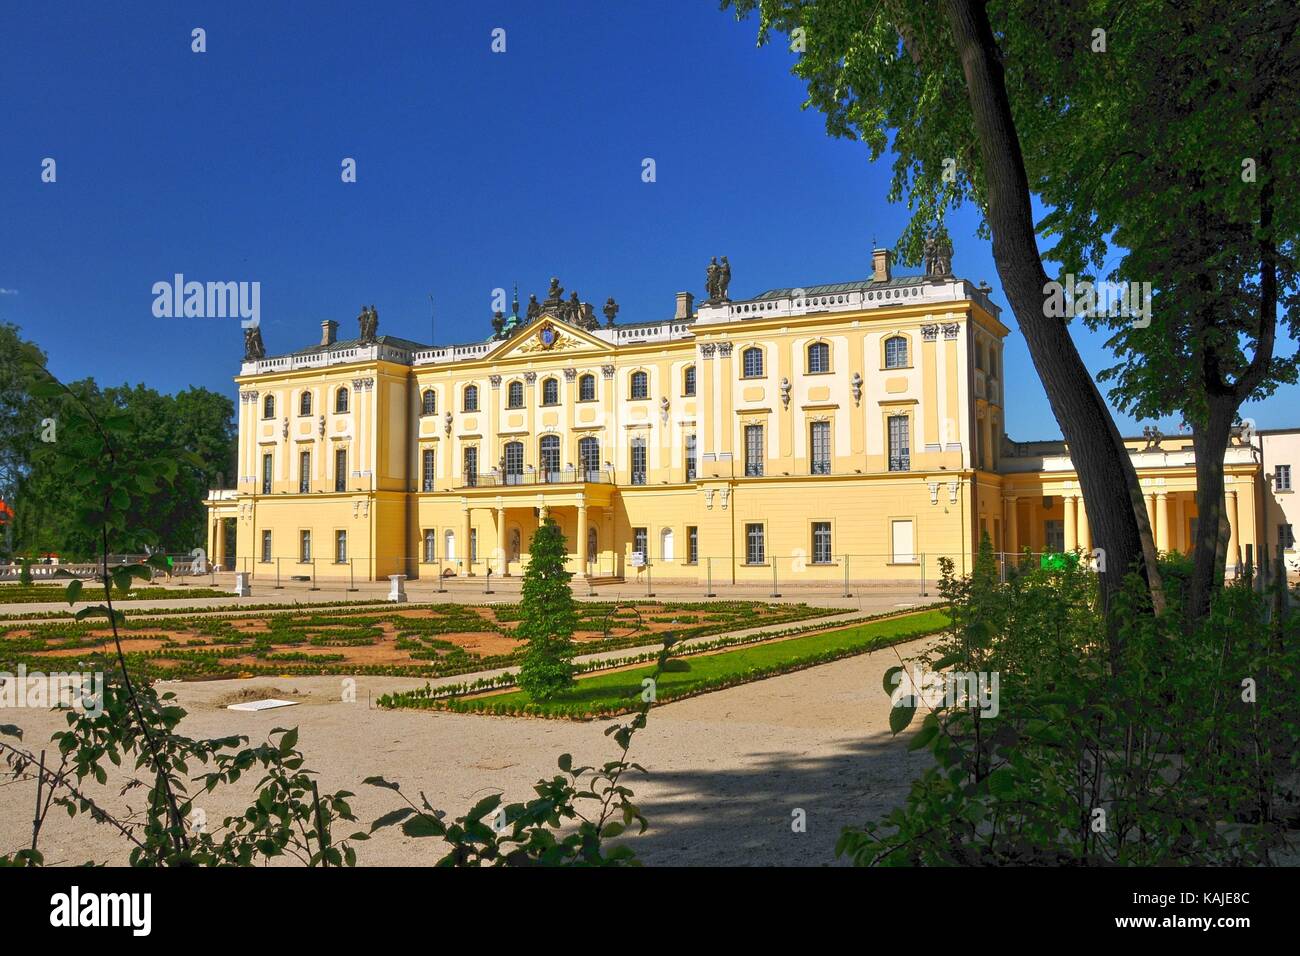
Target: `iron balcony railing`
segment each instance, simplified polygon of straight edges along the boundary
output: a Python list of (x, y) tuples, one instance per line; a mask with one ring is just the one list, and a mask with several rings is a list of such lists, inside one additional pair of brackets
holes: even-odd
[(597, 470), (564, 469), (555, 471), (547, 470), (518, 473), (479, 475), (471, 474), (463, 477), (461, 487), (501, 487), (547, 485), (580, 483), (613, 484), (613, 477), (610, 473)]

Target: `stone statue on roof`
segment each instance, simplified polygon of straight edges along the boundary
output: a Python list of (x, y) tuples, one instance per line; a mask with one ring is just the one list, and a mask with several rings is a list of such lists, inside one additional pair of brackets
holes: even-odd
[(719, 270), (717, 284), (717, 299), (724, 302), (729, 301), (728, 290), (731, 277), (731, 268), (727, 256), (721, 256), (721, 262), (722, 264)]
[(926, 236), (924, 246), (925, 272), (926, 277), (942, 278), (952, 276), (951, 268), (953, 251), (951, 241), (945, 232), (937, 224)]
[(245, 350), (244, 361), (254, 361), (264, 359), (265, 351), (259, 325), (244, 329), (244, 346)]
[(374, 344), (377, 339), (378, 318), (376, 307), (372, 305), (368, 307), (363, 306), (358, 318), (360, 335), (360, 344), (365, 345)]
[(606, 328), (613, 328), (615, 324), (615, 318), (619, 311), (619, 307), (612, 295), (604, 305), (602, 311), (606, 319)]
[(720, 268), (717, 262), (717, 258), (713, 257), (706, 268), (706, 286), (707, 302), (713, 302), (718, 300), (718, 280), (720, 273)]
[(529, 301), (526, 312), (526, 320), (530, 323), (537, 319), (541, 312), (541, 307), (537, 299), (536, 294), (530, 294)]

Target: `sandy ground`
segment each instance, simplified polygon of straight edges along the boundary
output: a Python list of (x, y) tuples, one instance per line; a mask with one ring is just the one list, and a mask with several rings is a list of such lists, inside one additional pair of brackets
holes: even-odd
[[(657, 707), (634, 741), (630, 758), (644, 765), (651, 775), (629, 780), (651, 829), (629, 841), (644, 863), (663, 865), (834, 865), (833, 847), (842, 827), (877, 818), (902, 801), (911, 779), (928, 765), (928, 754), (912, 754), (887, 731), (889, 700), (880, 687), (884, 670), (923, 645), (916, 642)], [(342, 703), (340, 677), (311, 677), (168, 684), (189, 712), (180, 730), (195, 737), (243, 733), (257, 742), (276, 726), (298, 726), (308, 766), (318, 772), (322, 790), (349, 789), (358, 818), (367, 822), (398, 805), (396, 794), (360, 784), (363, 778), (378, 774), (401, 783), (413, 799), (419, 790), (454, 818), (487, 793), (503, 790), (508, 801), (528, 799), (534, 780), (554, 774), (558, 754), (570, 751), (577, 763), (594, 764), (615, 758), (614, 743), (603, 734), (610, 721), (586, 723), (370, 709), (367, 701), (380, 693), (423, 684), (411, 679), (357, 678), (357, 703)], [(88, 818), (52, 813), (41, 843), (50, 863), (125, 862), (130, 845)], [(410, 840), (393, 828), (358, 846), (360, 865), (424, 865), (437, 860), (440, 846), (428, 840)], [(13, 851), (29, 841), (34, 784), (7, 780), (0, 784), (0, 851)], [(265, 713), (236, 713), (221, 706), (237, 695), (271, 687), (302, 702), (298, 706)], [(37, 747), (63, 725), (61, 716), (44, 710), (7, 711), (4, 719), (24, 727), (28, 747)], [(199, 802), (211, 822), (243, 808), (250, 792), (241, 783)], [(138, 790), (124, 799), (118, 793), (126, 775), (110, 773), (108, 786), (89, 788), (108, 810), (139, 805)], [(807, 832), (792, 832), (792, 812), (806, 811)]]

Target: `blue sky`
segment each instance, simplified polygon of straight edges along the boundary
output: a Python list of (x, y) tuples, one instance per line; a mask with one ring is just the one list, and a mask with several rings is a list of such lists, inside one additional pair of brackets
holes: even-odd
[[(0, 13), (0, 85), (4, 101), (0, 182), (0, 315), (46, 349), (56, 374), (110, 384), (143, 382), (166, 392), (199, 384), (231, 394), (243, 341), (236, 319), (155, 319), (151, 286), (179, 272), (196, 281), (260, 281), (263, 337), (271, 354), (314, 343), (322, 320), (333, 317), (352, 336), (361, 303), (378, 305), (381, 332), (430, 341), (430, 292), (435, 296), (437, 344), (477, 340), (489, 334), (492, 290), (513, 285), (542, 297), (550, 275), (598, 306), (613, 294), (623, 322), (667, 319), (679, 289), (701, 294), (708, 257), (727, 254), (733, 266), (732, 296), (866, 276), (873, 242), (893, 245), (908, 211), (888, 204), (888, 158), (872, 166), (862, 145), (826, 137), (821, 115), (802, 111), (803, 86), (789, 74), (790, 53), (755, 46), (755, 23), (738, 24), (710, 0), (531, 3), (31, 3), (10, 1)], [(1009, 310), (1007, 431), (1017, 439), (1060, 436)], [(988, 244), (975, 238), (976, 217), (969, 209), (950, 220), (956, 273), (990, 283), (1006, 309)], [(1297, 388), (1245, 409), (1260, 427), (1294, 426)], [(1075, 327), (1086, 362), (1096, 372), (1109, 362), (1100, 339)], [(505, 28), (507, 53), (491, 53), (491, 30)], [(343, 158), (357, 160), (357, 183), (340, 181)], [(194, 27), (206, 29), (207, 53), (190, 51)], [(41, 183), (41, 162), (57, 161), (57, 183)], [(657, 182), (641, 182), (642, 160), (655, 159)]]

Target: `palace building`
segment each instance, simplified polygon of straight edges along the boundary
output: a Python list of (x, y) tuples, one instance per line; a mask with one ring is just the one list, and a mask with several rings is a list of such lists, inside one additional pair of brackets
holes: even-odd
[[(1063, 442), (1012, 442), (1004, 433), (1003, 325), (987, 289), (951, 275), (946, 255), (930, 256), (923, 276), (894, 276), (888, 251), (877, 249), (868, 278), (835, 284), (772, 289), (746, 299), (729, 299), (730, 264), (710, 265), (707, 301), (679, 292), (670, 318), (619, 324), (613, 298), (601, 309), (606, 321), (553, 280), (547, 297), (496, 315), (490, 340), (435, 348), (379, 333), (377, 311), (362, 310), (359, 338), (339, 341), (335, 321), (323, 322), (319, 344), (268, 358), (257, 330), (249, 330), (241, 374), (237, 487), (210, 493), (209, 556), (220, 565), (264, 576), (376, 579), (389, 575), (518, 575), (527, 562), (529, 541), (541, 521), (554, 518), (567, 538), (574, 574), (595, 579), (745, 582), (817, 583), (910, 581), (937, 574), (940, 556), (967, 570), (984, 532), (1000, 552), (1092, 549), (1078, 480)], [(1190, 438), (1152, 435), (1129, 442), (1160, 549), (1189, 551), (1195, 528), (1195, 480)], [(1256, 444), (1234, 440), (1225, 464), (1233, 565), (1260, 547), (1268, 483)]]

